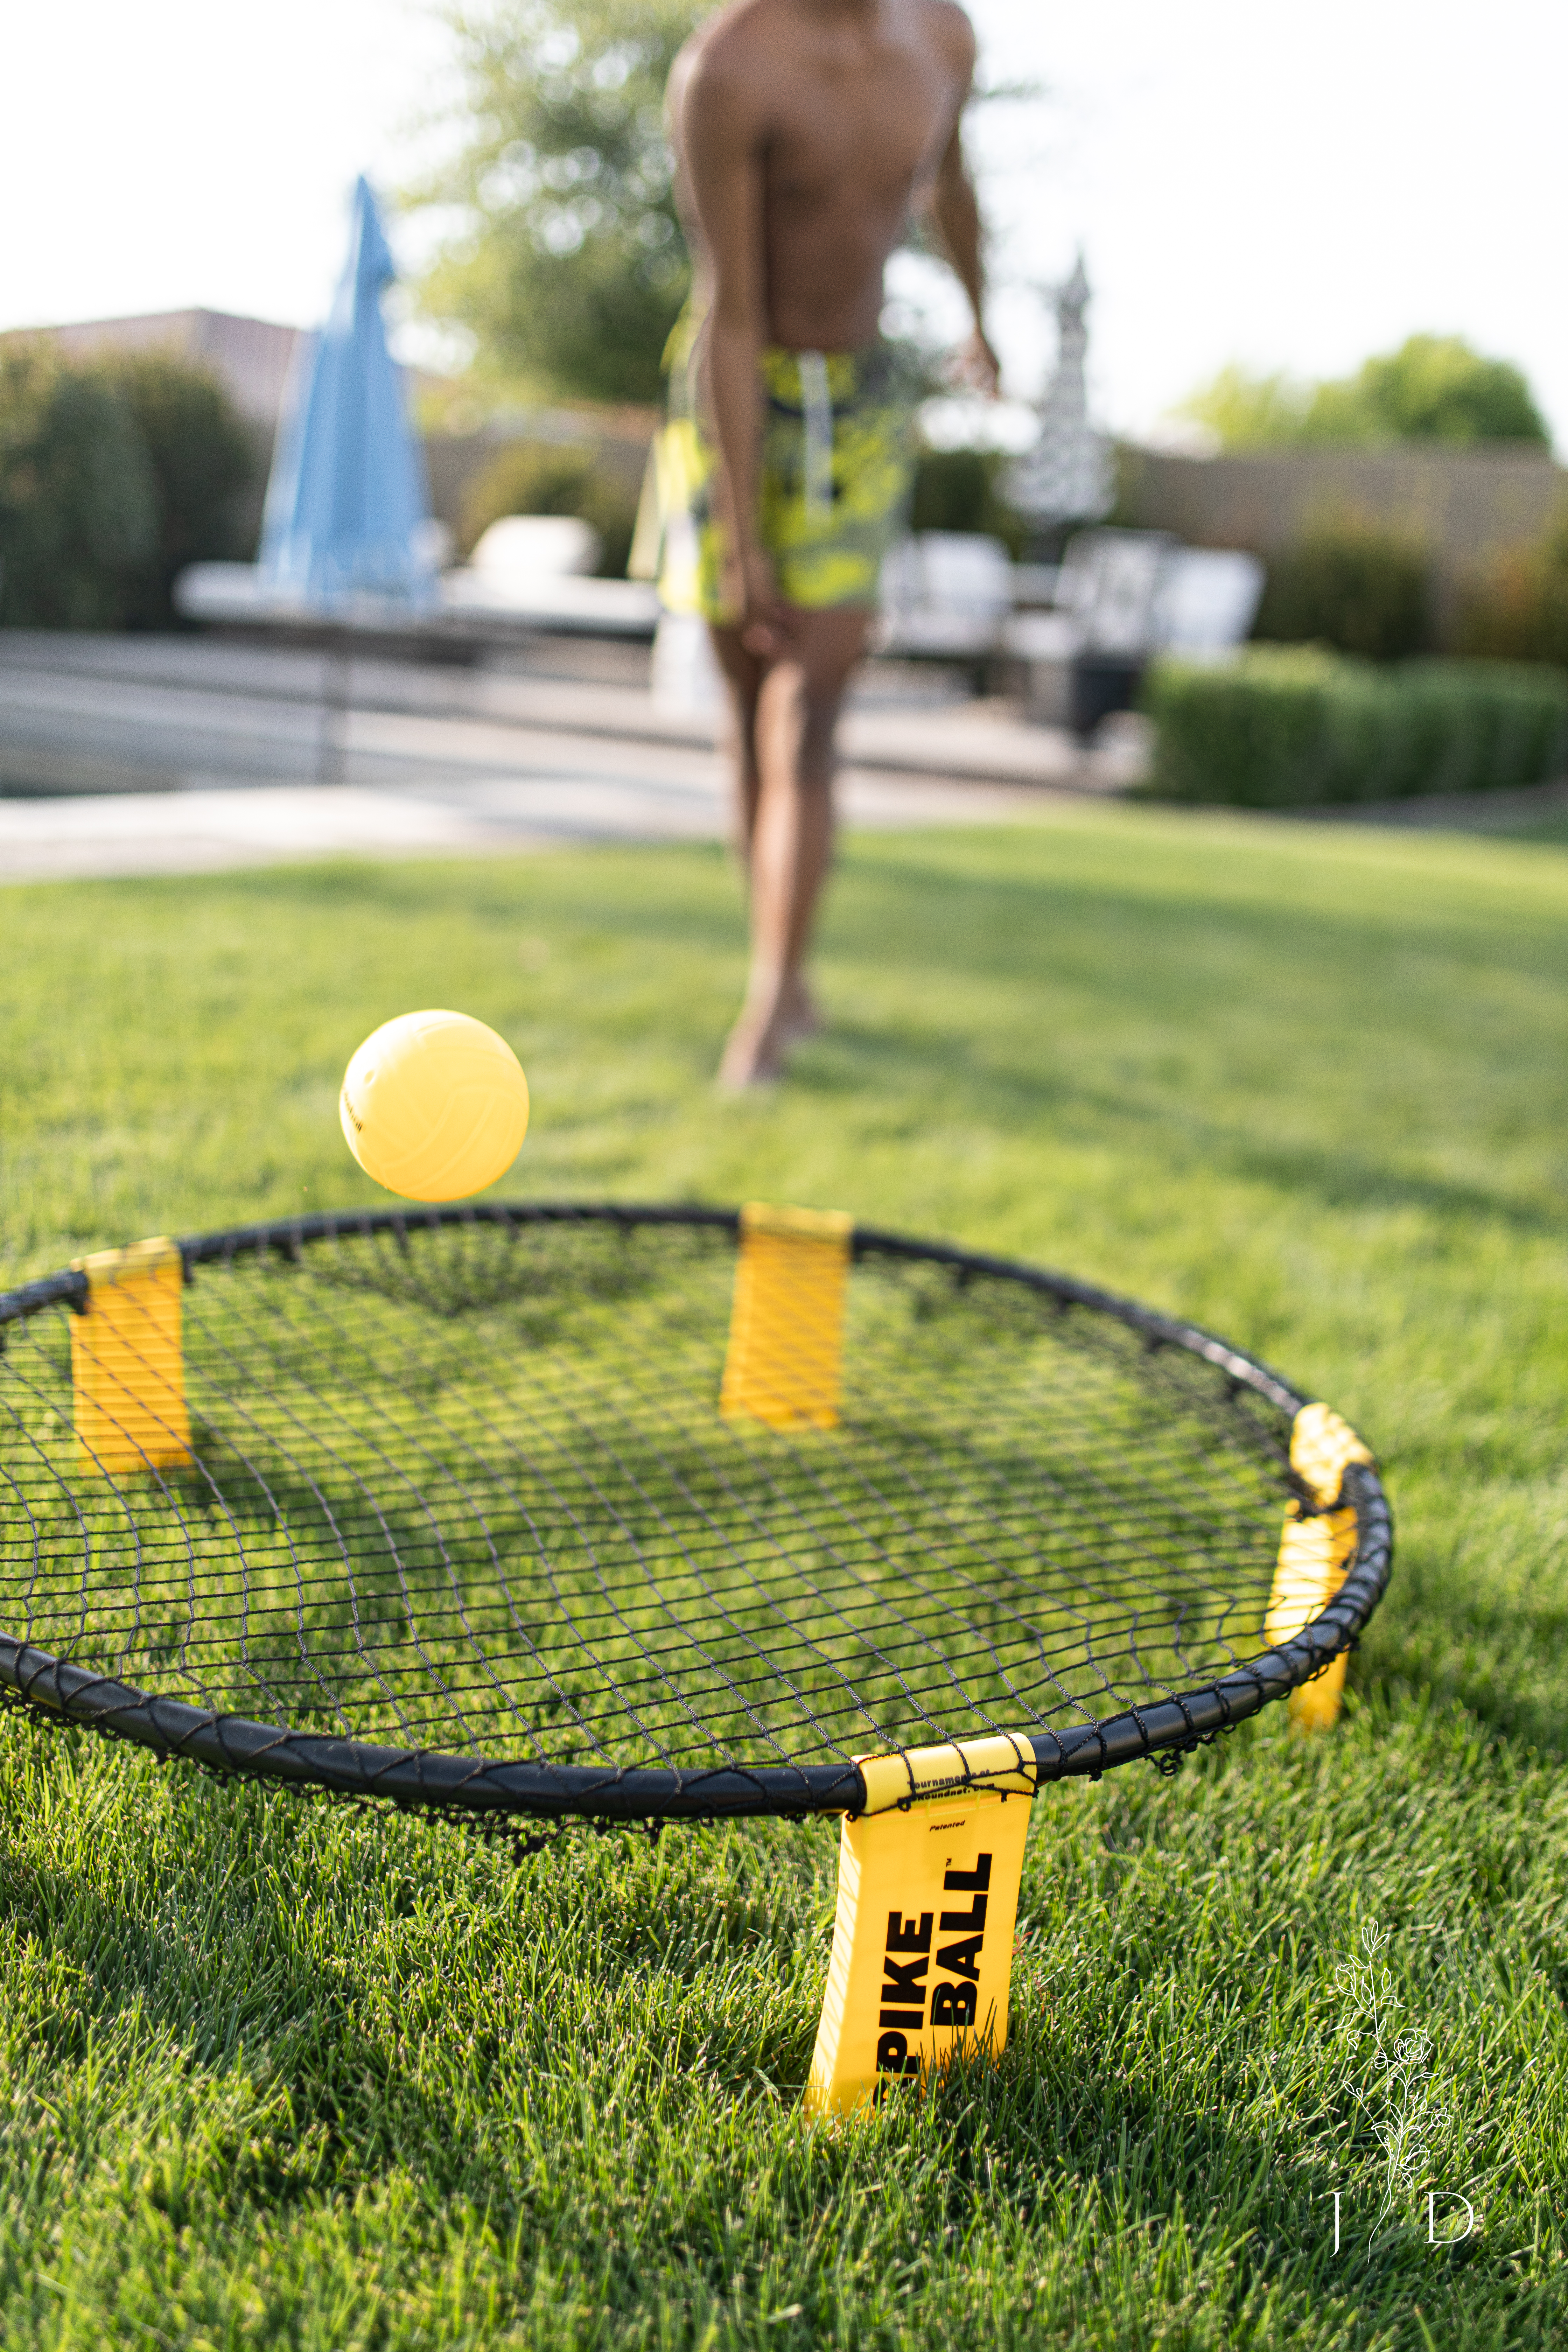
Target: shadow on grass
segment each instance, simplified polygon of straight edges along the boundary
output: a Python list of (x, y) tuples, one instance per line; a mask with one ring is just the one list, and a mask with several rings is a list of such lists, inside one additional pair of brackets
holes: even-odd
[(1308, 1195), (1320, 1209), (1412, 1210), (1452, 1220), (1490, 1219), (1524, 1234), (1549, 1236), (1561, 1233), (1563, 1214), (1552, 1202), (1529, 1203), (1490, 1188), (1396, 1167), (1352, 1149), (1268, 1145), (1237, 1122), (1215, 1118), (1199, 1101), (1168, 1095), (1141, 1101), (1128, 1089), (1089, 1085), (1017, 1062), (1009, 1067), (994, 1046), (979, 1050), (962, 1034), (876, 1031), (850, 1021), (836, 1023), (831, 1034), (816, 1041), (792, 1071), (792, 1085), (823, 1097), (863, 1097), (873, 1078), (894, 1080), (908, 1101), (910, 1123), (926, 1124), (922, 1105), (939, 1099), (945, 1121), (1019, 1135), (1049, 1122), (1052, 1132), (1086, 1145), (1118, 1140), (1144, 1158), (1154, 1154), (1173, 1176), (1216, 1174), (1286, 1195)]

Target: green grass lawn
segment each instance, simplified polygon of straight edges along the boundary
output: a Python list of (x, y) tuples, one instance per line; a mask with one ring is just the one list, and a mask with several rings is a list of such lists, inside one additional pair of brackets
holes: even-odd
[[(527, 1863), (440, 1825), (364, 1818), (0, 1717), (0, 2346), (91, 2347), (1539, 2347), (1568, 2337), (1568, 845), (1124, 811), (1087, 811), (1009, 833), (856, 839), (845, 854), (821, 956), (831, 1027), (773, 1097), (723, 1101), (710, 1076), (743, 967), (735, 881), (716, 854), (685, 850), (10, 889), (0, 894), (0, 1282), (16, 1282), (100, 1244), (379, 1197), (342, 1145), (335, 1093), (350, 1051), (393, 1012), (447, 1003), (501, 1028), (529, 1070), (535, 1118), (510, 1195), (793, 1200), (1057, 1265), (1216, 1328), (1348, 1413), (1377, 1448), (1398, 1519), (1395, 1583), (1356, 1661), (1342, 1727), (1310, 1745), (1275, 1710), (1165, 1781), (1146, 1765), (1046, 1791), (1034, 1809), (1008, 2053), (851, 2128), (805, 2130), (797, 2116), (826, 1969), (837, 1855), (827, 1825), (568, 1838)], [(1427, 2191), (1463, 2191), (1478, 2226), (1461, 2248), (1427, 2244)], [(1384, 2000), (1381, 2061), (1363, 1996)]]

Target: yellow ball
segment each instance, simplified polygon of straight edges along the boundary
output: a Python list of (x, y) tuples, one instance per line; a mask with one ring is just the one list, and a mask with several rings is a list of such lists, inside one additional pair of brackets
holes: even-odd
[(526, 1134), (530, 1105), (526, 1077), (509, 1045), (488, 1026), (459, 1013), (436, 1010), (407, 1013), (377, 1028), (353, 1056), (344, 1076), (339, 1109), (345, 1137), (357, 1161), (375, 1181), (401, 1195), (426, 1202), (445, 1202), (472, 1195), (499, 1179), (512, 1163)]

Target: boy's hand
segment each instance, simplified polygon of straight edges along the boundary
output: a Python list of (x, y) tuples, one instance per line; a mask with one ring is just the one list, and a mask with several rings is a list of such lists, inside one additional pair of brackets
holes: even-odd
[(977, 327), (954, 356), (952, 371), (955, 383), (988, 398), (998, 398), (1000, 390), (1000, 362), (983, 329)]
[(773, 562), (762, 550), (752, 546), (742, 551), (740, 560), (742, 603), (741, 642), (746, 651), (759, 657), (776, 657), (790, 649), (791, 638), (786, 612), (778, 595)]

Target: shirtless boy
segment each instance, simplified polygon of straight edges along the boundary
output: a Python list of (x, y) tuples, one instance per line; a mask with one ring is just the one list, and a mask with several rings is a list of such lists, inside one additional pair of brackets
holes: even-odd
[(953, 0), (734, 0), (689, 39), (671, 73), (669, 106), (679, 197), (694, 258), (694, 299), (676, 340), (666, 485), (676, 484), (677, 528), (666, 527), (666, 600), (706, 616), (734, 704), (741, 833), (749, 871), (752, 942), (748, 994), (721, 1062), (721, 1082), (739, 1088), (777, 1077), (790, 1045), (816, 1025), (802, 965), (831, 849), (834, 731), (844, 691), (865, 646), (883, 551), (902, 520), (912, 462), (912, 385), (900, 358), (878, 338), (885, 265), (912, 213), (923, 218), (963, 283), (974, 320), (963, 369), (975, 387), (994, 391), (997, 365), (984, 330), (979, 216), (959, 137), (974, 63), (973, 32)]

